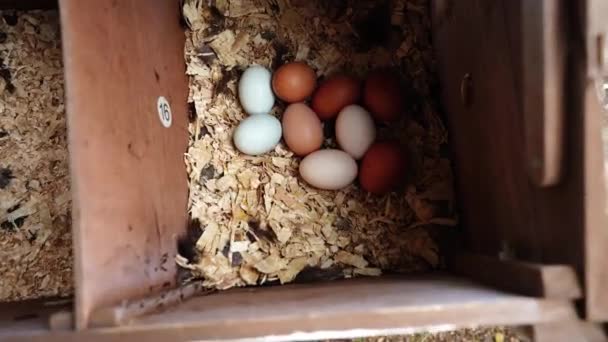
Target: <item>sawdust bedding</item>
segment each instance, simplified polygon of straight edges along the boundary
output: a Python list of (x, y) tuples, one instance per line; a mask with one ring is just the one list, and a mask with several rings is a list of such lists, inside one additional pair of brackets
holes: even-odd
[[(190, 83), (191, 118), (189, 147), (185, 157), (190, 185), (189, 209), (192, 219), (190, 230), (191, 248), (182, 246), (176, 262), (190, 273), (188, 279), (201, 279), (207, 288), (224, 289), (239, 286), (361, 276), (377, 276), (384, 272), (421, 272), (441, 267), (442, 261), (438, 239), (457, 224), (454, 206), (450, 161), (446, 158), (447, 134), (438, 112), (437, 85), (430, 36), (430, 0), (363, 1), (359, 0), (322, 1), (300, 0), (190, 0), (183, 3), (183, 15), (187, 25), (185, 55)], [(336, 72), (346, 72), (363, 77), (370, 69), (391, 66), (409, 84), (407, 92), (409, 119), (379, 130), (379, 137), (398, 139), (409, 151), (408, 185), (388, 195), (373, 196), (363, 191), (355, 184), (339, 191), (323, 191), (310, 187), (297, 176), (299, 160), (281, 143), (273, 152), (257, 157), (242, 155), (232, 144), (232, 131), (246, 116), (238, 103), (236, 87), (240, 73), (250, 64), (259, 64), (274, 70), (282, 63), (296, 60), (307, 61), (321, 78)], [(335, 146), (332, 124), (326, 124), (325, 147)], [(271, 113), (279, 118), (285, 104), (278, 103)]]
[(70, 220), (70, 200), (63, 86), (63, 78), (58, 13), (54, 11), (34, 11), (28, 12), (0, 11), (0, 228), (0, 301), (17, 300), (49, 296), (64, 296), (72, 293), (72, 262)]

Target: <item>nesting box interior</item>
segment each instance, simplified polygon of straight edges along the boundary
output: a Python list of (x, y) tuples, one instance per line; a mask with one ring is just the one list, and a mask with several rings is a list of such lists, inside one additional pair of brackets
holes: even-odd
[[(59, 0), (71, 189), (75, 303), (40, 301), (2, 304), (0, 337), (112, 339), (121, 334), (150, 339), (221, 339), (275, 336), (277, 340), (356, 336), (480, 325), (537, 325), (539, 335), (558, 324), (573, 336), (599, 330), (578, 326), (580, 317), (599, 322), (607, 318), (603, 259), (605, 242), (606, 204), (601, 126), (602, 112), (594, 76), (588, 36), (594, 28), (591, 1), (572, 4), (499, 0), (485, 1), (338, 1), (334, 3), (289, 1), (216, 1), (213, 6), (203, 1), (95, 1)], [(282, 145), (264, 157), (243, 157), (231, 146), (230, 133), (244, 116), (234, 94), (240, 70), (253, 62), (271, 68), (294, 59), (308, 61), (322, 78), (339, 71), (364, 77), (370, 69), (390, 67), (407, 82), (408, 117), (393, 125), (379, 128), (379, 137), (396, 139), (407, 147), (411, 168), (405, 176), (407, 185), (388, 195), (374, 198), (355, 185), (336, 192), (314, 190), (297, 177), (297, 159)], [(48, 6), (54, 2), (0, 1), (3, 8)], [(302, 273), (318, 281), (278, 286), (252, 286), (296, 282)], [(261, 241), (259, 231), (248, 237), (248, 229), (271, 231), (271, 243)], [(159, 100), (162, 96), (170, 106), (170, 124), (162, 120), (167, 113)], [(335, 143), (329, 133), (323, 143), (328, 147)], [(283, 106), (279, 102), (272, 113), (280, 116)]]
[[(225, 4), (210, 5), (197, 2), (185, 2), (183, 10), (187, 26), (185, 56), (190, 88), (191, 117), (189, 145), (186, 160), (189, 177), (189, 210), (191, 217), (192, 251), (183, 250), (177, 261), (207, 288), (225, 289), (237, 286), (271, 284), (380, 275), (384, 272), (418, 273), (441, 268), (443, 263), (438, 239), (456, 235), (457, 223), (447, 131), (441, 117), (435, 59), (432, 52), (429, 3), (367, 1), (331, 3), (315, 2), (232, 1)], [(336, 75), (353, 75), (354, 79), (364, 80), (370, 75), (388, 72), (396, 77), (392, 90), (406, 102), (394, 121), (376, 123), (376, 141), (398, 145), (407, 163), (394, 188), (379, 194), (370, 193), (357, 182), (338, 190), (320, 190), (308, 184), (297, 170), (305, 162), (282, 141), (269, 153), (253, 156), (240, 152), (233, 144), (234, 129), (248, 116), (239, 103), (237, 84), (243, 71), (254, 64), (274, 70), (291, 61), (304, 61), (312, 67), (320, 79), (319, 90)], [(322, 149), (340, 149), (335, 137), (339, 129), (338, 120), (325, 119)], [(289, 104), (278, 99), (270, 114), (280, 118)], [(366, 92), (357, 103), (370, 102)], [(365, 175), (360, 161), (360, 180)], [(326, 164), (317, 168), (336, 168)], [(285, 136), (290, 132), (283, 123)], [(371, 87), (361, 86), (368, 93)]]

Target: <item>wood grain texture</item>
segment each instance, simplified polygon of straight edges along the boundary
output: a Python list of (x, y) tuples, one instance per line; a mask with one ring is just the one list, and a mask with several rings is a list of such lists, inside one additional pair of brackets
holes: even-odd
[(497, 289), (528, 296), (556, 299), (572, 300), (581, 298), (582, 290), (579, 284), (576, 273), (572, 267), (567, 265), (547, 265), (516, 261), (501, 260), (497, 258), (482, 255), (468, 254), (456, 254), (449, 260), (450, 266), (455, 272)]
[(581, 342), (604, 342), (608, 340), (601, 326), (586, 322), (577, 320), (571, 320), (569, 321), (542, 323), (532, 326), (531, 332), (531, 336), (535, 342), (570, 342), (574, 341)]
[[(187, 216), (187, 185), (183, 156), (187, 142), (187, 84), (183, 54), (184, 34), (179, 25), (179, 2), (158, 0), (117, 1), (109, 0), (94, 1), (60, 0), (60, 7), (63, 38), (69, 144), (72, 177), (76, 296), (76, 327), (81, 329), (87, 326), (90, 313), (98, 308), (152, 293), (174, 284), (176, 269), (175, 261), (177, 236), (185, 231)], [(162, 127), (157, 110), (157, 97), (166, 96), (172, 106), (173, 124), (169, 129)]]
[(608, 38), (608, 23), (605, 18), (608, 14), (608, 2), (601, 0), (586, 0), (579, 2), (583, 20), (580, 27), (586, 47), (588, 61), (586, 69), (589, 76), (596, 77), (605, 76), (608, 72), (608, 50), (606, 45), (600, 46), (598, 38), (602, 37), (603, 42), (606, 43)]
[[(581, 113), (569, 97), (564, 105), (569, 114), (563, 123), (567, 129), (564, 139), (564, 175), (559, 185), (547, 188), (538, 188), (529, 181), (528, 173), (522, 89), (523, 77), (521, 12), (522, 1), (498, 0), (481, 1), (453, 1), (449, 20), (434, 19), (434, 34), (442, 85), (442, 96), (447, 115), (455, 167), (457, 190), (468, 249), (475, 253), (497, 256), (507, 246), (518, 260), (540, 263), (572, 265), (581, 280), (584, 273), (584, 164), (583, 122)], [(472, 76), (474, 97), (470, 107), (463, 106), (459, 95), (460, 83), (467, 72)]]
[[(484, 2), (468, 1), (453, 2), (450, 19), (435, 18), (435, 39), (443, 88), (442, 97), (447, 111), (460, 204), (468, 248), (474, 252), (496, 257), (507, 245), (515, 259), (537, 263), (570, 265), (574, 267), (585, 291), (586, 315), (592, 319), (608, 319), (608, 270), (606, 248), (608, 244), (605, 185), (603, 179), (603, 153), (601, 149), (600, 120), (601, 115), (593, 83), (587, 76), (597, 74), (598, 67), (590, 65), (595, 53), (593, 31), (587, 24), (588, 17), (598, 17), (597, 13), (590, 14), (588, 2), (566, 2), (568, 17), (563, 39), (568, 51), (567, 87), (564, 106), (566, 113), (563, 152), (563, 180), (555, 187), (537, 188), (528, 181), (523, 103), (522, 26), (522, 1), (489, 0)], [(474, 98), (471, 107), (464, 107), (458, 95), (461, 79), (467, 73), (472, 74)], [(606, 5), (592, 7), (598, 12)]]
[(459, 327), (483, 325), (513, 325), (543, 323), (572, 320), (577, 317), (572, 305), (568, 301), (545, 300), (509, 294), (477, 285), (466, 280), (444, 275), (422, 277), (392, 277), (356, 279), (323, 283), (237, 289), (226, 291), (203, 297), (195, 297), (174, 308), (134, 320), (128, 325), (118, 328), (91, 329), (77, 334), (60, 331), (44, 334), (40, 331), (0, 330), (0, 338), (18, 336), (29, 341), (74, 341), (78, 340), (95, 341), (139, 340), (154, 341), (211, 340), (245, 338), (262, 338), (266, 340), (284, 341), (295, 340), (315, 331), (319, 340), (329, 336), (337, 337), (402, 332), (414, 332), (432, 329), (455, 329)]
[(107, 327), (118, 326), (127, 324), (132, 320), (150, 313), (174, 306), (194, 296), (202, 295), (214, 291), (203, 289), (202, 282), (195, 282), (159, 293), (142, 299), (137, 300), (125, 301), (117, 305), (97, 310), (91, 314), (90, 323), (90, 327)]
[(544, 0), (540, 1), (521, 1), (522, 59), (522, 76), (523, 118), (525, 133), (527, 158), (526, 163), (531, 181), (538, 186), (550, 186), (558, 183), (562, 175), (564, 125), (565, 107), (565, 85), (567, 54), (566, 37), (565, 7), (562, 0)]
[(53, 313), (64, 310), (69, 310), (72, 305), (72, 299), (52, 298), (47, 299), (25, 300), (26, 301), (14, 302), (0, 303), (0, 330), (9, 330), (17, 326), (24, 325), (33, 325), (46, 326), (49, 318)]
[[(506, 21), (515, 21), (512, 25), (518, 28), (519, 17), (506, 19), (504, 1), (490, 0), (481, 2), (473, 1), (452, 1), (449, 19), (434, 18), (434, 43), (436, 47), (444, 108), (447, 118), (454, 163), (458, 198), (468, 247), (474, 252), (497, 255), (506, 240), (523, 257), (531, 259), (538, 258), (541, 251), (530, 227), (534, 214), (530, 199), (532, 194), (524, 164), (525, 159), (524, 130), (521, 114), (521, 103), (516, 86), (520, 81), (516, 63), (521, 50), (515, 42), (511, 42)], [(459, 91), (463, 78), (468, 74), (472, 75), (473, 95), (471, 106), (467, 108), (460, 98)], [(518, 15), (518, 10), (513, 10), (514, 15)]]
[(586, 295), (585, 306), (588, 319), (596, 321), (608, 321), (608, 265), (606, 261), (608, 257), (608, 223), (606, 183), (604, 172), (606, 151), (602, 145), (602, 130), (606, 124), (606, 115), (599, 101), (596, 85), (603, 83), (603, 79), (608, 71), (608, 54), (605, 46), (600, 46), (596, 43), (603, 41), (605, 45), (608, 34), (608, 23), (606, 19), (608, 12), (608, 2), (601, 0), (588, 0), (579, 2), (576, 8), (579, 20), (575, 32), (576, 51), (587, 51), (576, 55), (573, 71), (577, 75), (576, 84), (578, 92), (580, 112), (584, 114), (585, 148), (585, 199), (586, 241), (585, 260), (586, 274), (585, 278), (586, 288)]
[(598, 100), (594, 80), (587, 80), (585, 88), (584, 100), (585, 128), (585, 172), (586, 178), (585, 189), (586, 195), (584, 199), (586, 204), (585, 217), (587, 230), (586, 235), (585, 265), (586, 269), (586, 311), (589, 319), (597, 321), (608, 321), (608, 216), (606, 209), (607, 196), (604, 176), (604, 154), (602, 140), (602, 118), (604, 114)]

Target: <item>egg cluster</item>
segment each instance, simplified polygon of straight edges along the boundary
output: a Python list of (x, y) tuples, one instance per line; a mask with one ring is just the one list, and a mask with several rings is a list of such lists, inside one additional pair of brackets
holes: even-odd
[[(376, 141), (376, 123), (389, 124), (398, 120), (404, 112), (403, 92), (399, 78), (387, 71), (381, 70), (371, 72), (363, 83), (354, 77), (346, 75), (335, 75), (325, 79), (317, 88), (317, 77), (315, 71), (304, 62), (293, 62), (281, 66), (273, 75), (265, 68), (257, 65), (249, 67), (243, 74), (238, 85), (239, 100), (243, 108), (250, 116), (240, 123), (234, 133), (234, 144), (241, 152), (251, 155), (260, 155), (273, 150), (282, 137), (289, 148), (296, 155), (304, 157), (299, 166), (299, 174), (309, 184), (320, 189), (337, 190), (350, 185), (358, 176), (360, 185), (364, 190), (374, 193), (385, 193), (391, 191), (403, 177), (405, 170), (405, 158), (399, 143), (388, 141)], [(335, 139), (341, 149), (321, 149), (323, 142), (323, 122), (335, 121)], [(282, 123), (270, 113), (275, 101), (274, 95), (289, 104), (282, 115)]]

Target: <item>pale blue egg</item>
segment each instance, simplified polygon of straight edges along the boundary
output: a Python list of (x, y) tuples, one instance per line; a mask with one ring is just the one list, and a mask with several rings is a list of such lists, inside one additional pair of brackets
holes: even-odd
[(273, 116), (267, 114), (251, 115), (243, 120), (237, 127), (234, 132), (233, 139), (236, 148), (242, 152), (249, 155), (260, 155), (273, 150), (280, 140), (282, 135), (282, 129), (281, 124), (278, 119)]
[(270, 71), (263, 67), (258, 65), (255, 65), (250, 67), (244, 72), (239, 81), (238, 88), (238, 94), (240, 102), (244, 110), (250, 115), (267, 114), (270, 112), (274, 104), (275, 100), (271, 84), (271, 75)]

